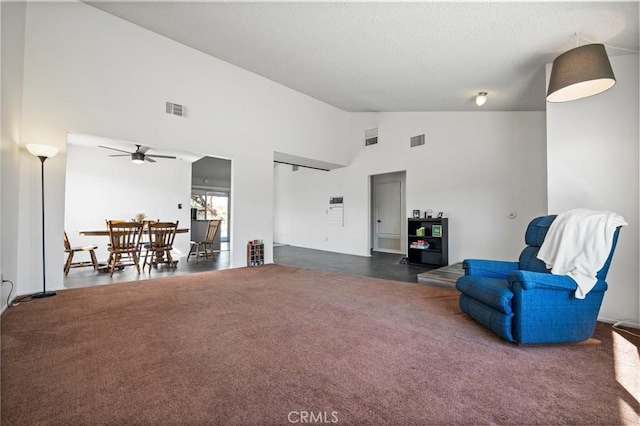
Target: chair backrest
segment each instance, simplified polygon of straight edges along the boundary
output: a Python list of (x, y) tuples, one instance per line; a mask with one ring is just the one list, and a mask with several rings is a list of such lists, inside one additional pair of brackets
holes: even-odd
[(140, 237), (143, 230), (143, 224), (138, 222), (115, 221), (107, 220), (106, 222), (109, 233), (111, 247), (109, 248), (113, 252), (120, 252), (120, 253), (137, 251), (139, 247)]
[(221, 221), (219, 220), (210, 220), (208, 224), (207, 230), (205, 236), (205, 242), (207, 243), (211, 243), (211, 245), (214, 241)]
[[(550, 270), (546, 268), (546, 264), (537, 258), (538, 252), (552, 223), (558, 215), (549, 215), (547, 216), (537, 217), (530, 222), (525, 233), (525, 242), (527, 245), (520, 255), (519, 262), (519, 269), (535, 272), (543, 272), (550, 273)], [(599, 280), (605, 280), (614, 253), (618, 238), (620, 227), (618, 227), (615, 232), (610, 253), (605, 263), (596, 276)]]
[(535, 272), (545, 272), (550, 273), (550, 270), (547, 269), (545, 263), (538, 259), (537, 255), (547, 233), (551, 224), (557, 215), (550, 215), (535, 218), (528, 225), (525, 235), (525, 242), (527, 245), (520, 255), (519, 262), (519, 269)]
[(66, 231), (64, 231), (64, 240), (63, 238), (64, 243), (64, 247), (65, 251), (70, 251), (71, 249), (70, 243)]
[(179, 221), (173, 222), (147, 221), (147, 226), (149, 238), (150, 249), (158, 249), (171, 250), (174, 240)]

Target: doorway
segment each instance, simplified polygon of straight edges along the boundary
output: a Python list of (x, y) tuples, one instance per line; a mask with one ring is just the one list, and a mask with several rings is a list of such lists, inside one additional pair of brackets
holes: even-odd
[(193, 163), (192, 172), (191, 205), (191, 221), (192, 239), (203, 238), (209, 220), (216, 219), (221, 219), (219, 231), (214, 242), (214, 250), (228, 251), (230, 247), (230, 228), (231, 214), (230, 210), (231, 184), (231, 160), (211, 157), (204, 157)]
[(405, 204), (406, 171), (371, 176), (371, 228), (372, 251), (402, 254), (405, 252), (403, 243), (406, 239), (406, 222), (404, 216)]

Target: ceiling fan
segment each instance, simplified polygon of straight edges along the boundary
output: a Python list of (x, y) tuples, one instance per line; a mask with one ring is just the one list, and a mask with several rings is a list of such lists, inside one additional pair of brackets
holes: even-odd
[(146, 147), (136, 144), (137, 148), (135, 152), (130, 152), (119, 149), (114, 148), (105, 146), (97, 146), (101, 148), (108, 149), (125, 153), (126, 154), (118, 154), (110, 155), (110, 157), (119, 157), (130, 156), (133, 163), (140, 164), (144, 163), (145, 161), (150, 162), (157, 162), (152, 158), (156, 158), (177, 159), (173, 156), (160, 155), (156, 155), (146, 154), (150, 147)]

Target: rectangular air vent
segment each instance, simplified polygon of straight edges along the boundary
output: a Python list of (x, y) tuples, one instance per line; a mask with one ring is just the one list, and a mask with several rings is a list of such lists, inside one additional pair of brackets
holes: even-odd
[(378, 143), (378, 128), (373, 128), (375, 129), (366, 130), (365, 133), (365, 146), (369, 146)]
[(185, 109), (187, 108), (182, 105), (174, 103), (167, 101), (166, 104), (166, 113), (174, 115), (181, 117), (185, 117)]
[(423, 134), (421, 135), (415, 136), (410, 138), (410, 147), (414, 147), (422, 145), (426, 144), (425, 143), (425, 134)]

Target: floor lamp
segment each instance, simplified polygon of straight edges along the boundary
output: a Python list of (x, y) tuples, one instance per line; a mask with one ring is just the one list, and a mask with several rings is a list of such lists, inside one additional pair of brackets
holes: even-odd
[(42, 262), (43, 284), (43, 291), (31, 295), (32, 298), (41, 298), (53, 296), (57, 293), (54, 292), (46, 292), (46, 279), (45, 256), (45, 204), (44, 191), (45, 193), (44, 184), (44, 162), (58, 153), (58, 149), (52, 146), (35, 144), (29, 144), (25, 146), (29, 152), (40, 159), (41, 163), (41, 187), (42, 203), (41, 207), (42, 213)]

